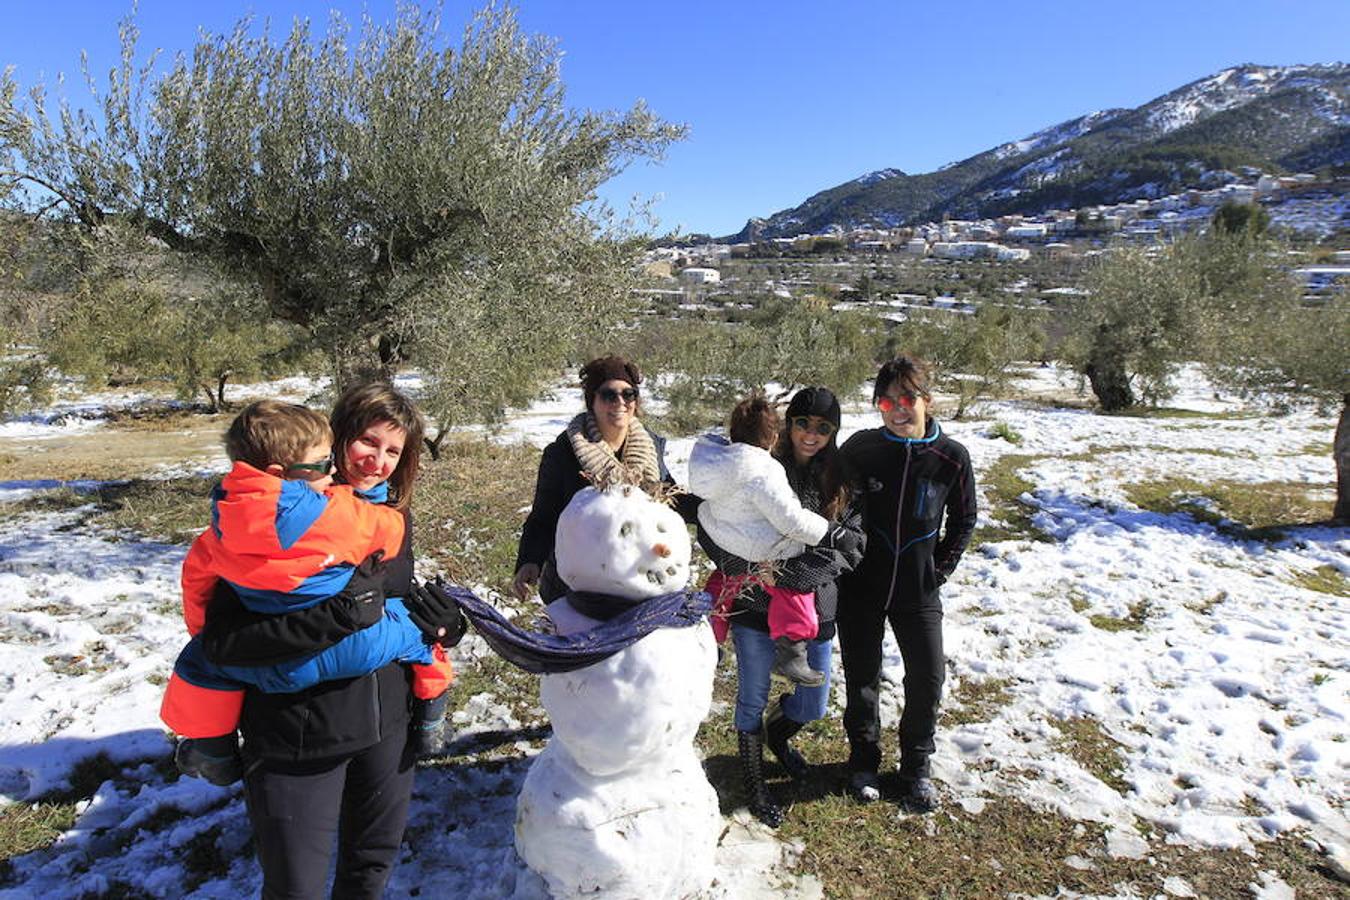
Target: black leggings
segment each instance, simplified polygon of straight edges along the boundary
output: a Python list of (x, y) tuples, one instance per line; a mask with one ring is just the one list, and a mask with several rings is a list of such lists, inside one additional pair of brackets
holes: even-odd
[(844, 725), (850, 744), (849, 770), (876, 772), (881, 763), (879, 705), (883, 635), (887, 619), (897, 639), (904, 664), (903, 692), (904, 708), (900, 723), (900, 774), (908, 778), (929, 777), (929, 758), (935, 750), (934, 736), (945, 671), (942, 636), (942, 607), (937, 597), (903, 609), (893, 605), (888, 615), (879, 605), (871, 606), (860, 596), (857, 602), (842, 604), (837, 620), (846, 686)]
[(407, 732), (401, 729), (370, 748), (346, 756), (306, 762), (263, 761), (245, 777), (245, 799), (264, 876), (263, 900), (322, 898), (336, 837), (338, 842), (338, 858), (332, 898), (377, 898), (382, 895), (402, 840), (413, 785), (414, 759), (407, 746)]

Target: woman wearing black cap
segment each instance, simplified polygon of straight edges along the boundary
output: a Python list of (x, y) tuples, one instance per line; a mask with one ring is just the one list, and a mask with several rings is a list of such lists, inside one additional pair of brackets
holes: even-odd
[(577, 491), (593, 482), (621, 481), (638, 484), (653, 494), (661, 483), (674, 484), (664, 461), (665, 439), (650, 432), (638, 419), (642, 377), (637, 365), (622, 357), (613, 355), (590, 360), (580, 371), (586, 410), (576, 415), (557, 439), (544, 450), (538, 471), (533, 505), (522, 530), (513, 585), (514, 594), (523, 600), (537, 582), (541, 599), (545, 604), (564, 594), (568, 588), (557, 576), (553, 559), (555, 531), (560, 514)]
[[(792, 778), (801, 780), (809, 769), (803, 756), (788, 743), (806, 723), (825, 715), (838, 592), (835, 581), (860, 561), (864, 547), (861, 516), (850, 507), (848, 491), (838, 466), (836, 439), (840, 421), (840, 406), (834, 394), (821, 386), (802, 389), (792, 398), (787, 411), (787, 424), (771, 452), (785, 470), (790, 484), (802, 506), (821, 515), (848, 533), (849, 538), (807, 548), (803, 553), (778, 565), (773, 584), (795, 591), (814, 592), (819, 631), (807, 648), (809, 668), (825, 673), (824, 682), (815, 688), (800, 685), (769, 708), (770, 676), (775, 657), (775, 644), (768, 630), (768, 594), (752, 580), (746, 582), (732, 602), (730, 612), (731, 635), (736, 651), (738, 686), (735, 716), (742, 770), (752, 814), (773, 828), (782, 822), (783, 811), (771, 798), (764, 780), (762, 750), (766, 744)], [(756, 573), (756, 566), (719, 548), (700, 526), (698, 541), (720, 572), (732, 578)]]

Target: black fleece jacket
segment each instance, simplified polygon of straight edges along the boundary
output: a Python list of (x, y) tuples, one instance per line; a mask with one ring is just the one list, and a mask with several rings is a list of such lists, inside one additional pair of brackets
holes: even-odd
[(840, 449), (840, 459), (861, 503), (868, 540), (863, 562), (842, 582), (848, 603), (863, 602), (906, 608), (938, 602), (938, 588), (954, 570), (974, 531), (977, 515), (977, 497), (973, 470), (966, 447), (942, 433), (938, 421), (930, 419), (924, 439), (900, 440), (882, 427), (853, 434)]

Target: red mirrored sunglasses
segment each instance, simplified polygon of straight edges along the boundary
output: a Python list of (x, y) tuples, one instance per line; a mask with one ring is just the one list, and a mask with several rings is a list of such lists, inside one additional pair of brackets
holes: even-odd
[(891, 412), (899, 406), (908, 409), (913, 409), (915, 405), (918, 395), (911, 392), (905, 392), (893, 397), (888, 395), (883, 396), (876, 401), (877, 407), (883, 412)]

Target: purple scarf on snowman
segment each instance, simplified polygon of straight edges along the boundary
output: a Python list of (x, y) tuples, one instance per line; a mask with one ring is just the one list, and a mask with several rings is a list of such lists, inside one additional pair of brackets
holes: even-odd
[(529, 631), (512, 624), (497, 610), (466, 588), (437, 580), (426, 585), (434, 593), (457, 604), (477, 632), (503, 658), (526, 671), (537, 674), (570, 672), (600, 662), (621, 651), (659, 628), (687, 627), (698, 623), (710, 612), (714, 599), (703, 591), (683, 590), (635, 602), (590, 594), (568, 596), (580, 613), (605, 620), (591, 629), (566, 635)]

